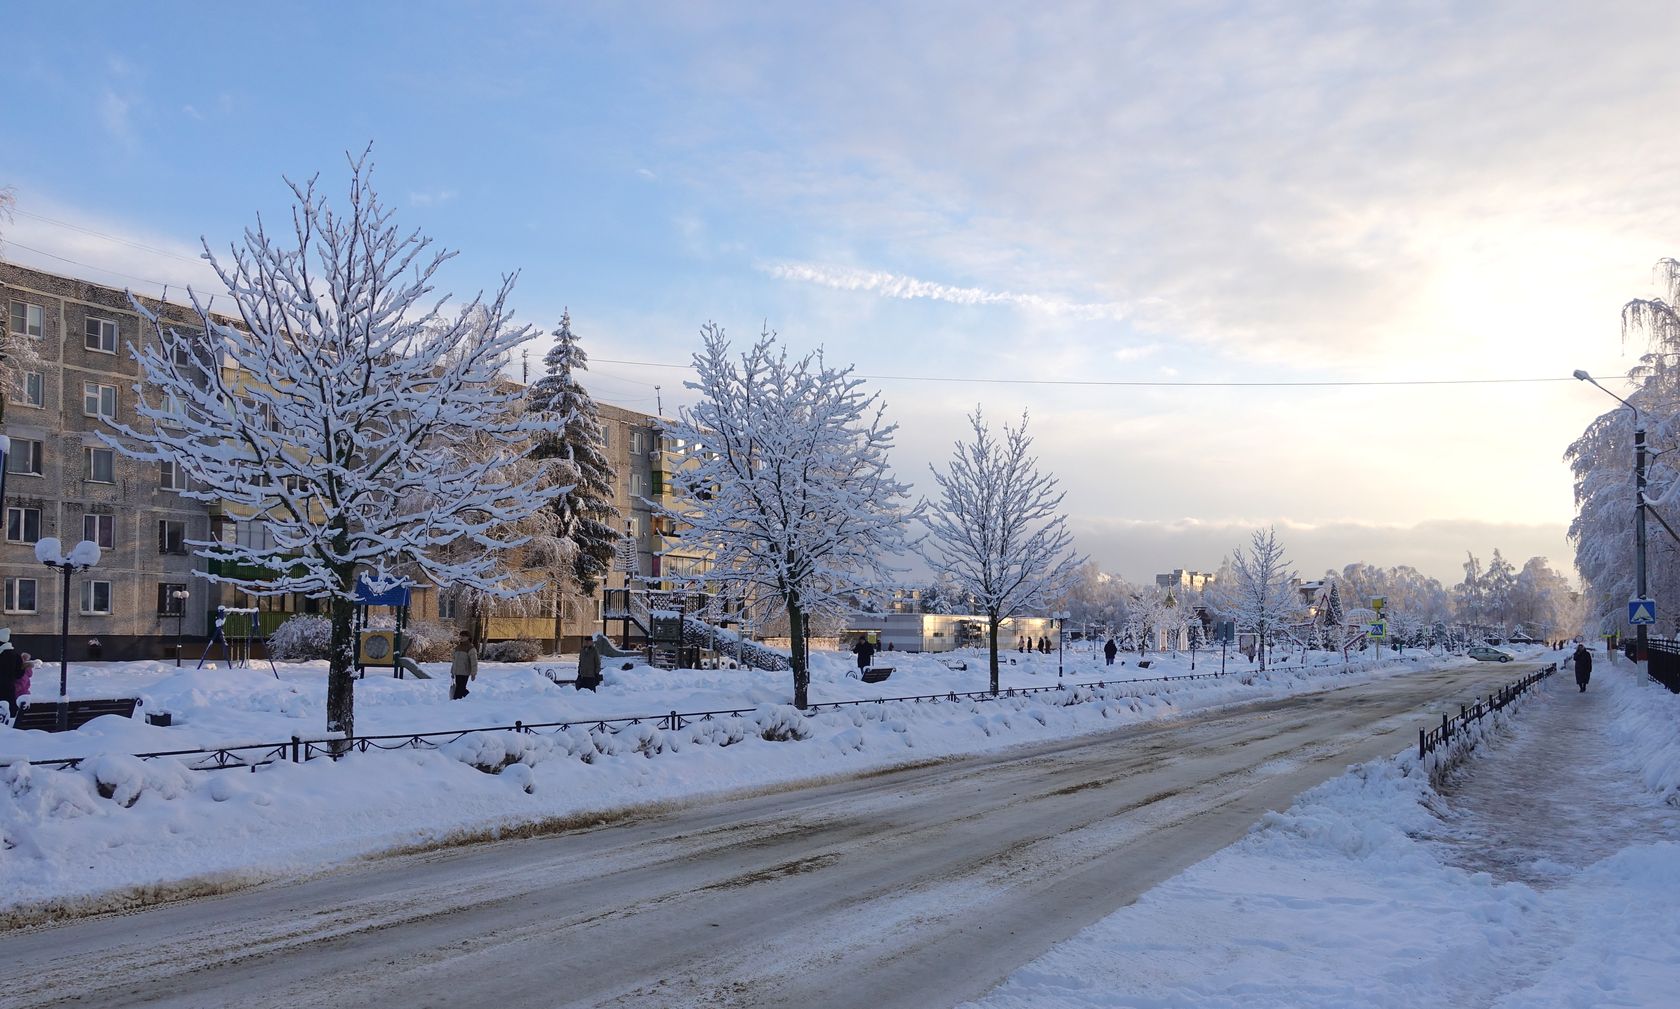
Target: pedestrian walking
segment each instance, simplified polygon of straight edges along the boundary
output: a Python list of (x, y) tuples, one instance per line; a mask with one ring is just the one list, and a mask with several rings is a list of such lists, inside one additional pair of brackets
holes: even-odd
[(859, 638), (852, 649), (856, 657), (857, 668), (861, 673), (871, 665), (875, 650), (875, 646), (865, 634)]
[(594, 692), (603, 680), (600, 653), (593, 638), (581, 646), (578, 664), (578, 674), (574, 685), (577, 690), (588, 689)]
[(1113, 636), (1110, 636), (1103, 647), (1103, 652), (1105, 656), (1106, 665), (1113, 666), (1118, 650), (1118, 646), (1116, 641)]
[(1050, 643), (1047, 636), (1041, 636), (1039, 640), (1039, 651), (1044, 654), (1049, 654), (1050, 650)]
[(1575, 678), (1580, 692), (1584, 692), (1590, 679), (1593, 659), (1590, 652), (1583, 643), (1579, 645), (1573, 655), (1575, 670)]
[(451, 672), (453, 680), (449, 699), (464, 699), (469, 693), (467, 684), (470, 679), (476, 679), (478, 668), (478, 652), (469, 635), (463, 632), (458, 638), (452, 655)]

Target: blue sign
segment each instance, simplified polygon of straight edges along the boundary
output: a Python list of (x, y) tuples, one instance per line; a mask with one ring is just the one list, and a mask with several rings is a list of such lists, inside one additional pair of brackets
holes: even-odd
[(399, 584), (386, 588), (382, 591), (376, 591), (375, 586), (368, 581), (365, 575), (358, 575), (356, 586), (357, 601), (360, 605), (369, 606), (405, 607), (410, 604), (410, 589), (405, 585)]
[(1654, 625), (1656, 621), (1656, 608), (1654, 600), (1646, 599), (1629, 600), (1628, 609), (1628, 622), (1632, 625)]

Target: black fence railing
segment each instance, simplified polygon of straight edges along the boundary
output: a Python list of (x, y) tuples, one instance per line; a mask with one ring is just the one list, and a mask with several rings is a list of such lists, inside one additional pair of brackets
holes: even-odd
[(1471, 724), (1504, 708), (1528, 690), (1557, 671), (1557, 663), (1551, 663), (1471, 705), (1462, 705), (1458, 717), (1443, 715), (1440, 726), (1430, 729), (1419, 729), (1419, 758), (1423, 758), (1438, 748), (1449, 743), (1455, 735), (1462, 734)]
[(1670, 639), (1650, 639), (1648, 643), (1647, 658), (1647, 674), (1654, 680), (1674, 693), (1680, 693), (1680, 640)]
[[(335, 760), (348, 754), (382, 750), (419, 749), (434, 750), (472, 734), (507, 731), (534, 734), (558, 734), (572, 729), (616, 733), (632, 726), (650, 724), (662, 730), (674, 731), (721, 716), (742, 717), (755, 713), (757, 705), (738, 708), (615, 717), (535, 723), (516, 721), (512, 724), (428, 732), (344, 737), (304, 738), (296, 735), (285, 741), (227, 745), (222, 747), (160, 751), (132, 755), (139, 759), (178, 758), (191, 770), (256, 769), (279, 762), (300, 763), (323, 757)], [(895, 702), (987, 701), (1081, 688), (1106, 689), (1221, 678), (1236, 679), (1259, 673), (1258, 668), (1232, 669), (1225, 673), (1194, 673), (1135, 679), (1062, 682), (1047, 686), (1004, 688), (995, 695), (988, 690), (858, 699), (810, 703), (803, 713), (807, 716), (848, 707)], [(1332, 664), (1271, 666), (1266, 672), (1277, 673), (1296, 671), (1350, 672), (1363, 665)], [(30, 765), (74, 770), (90, 757), (77, 756), (32, 760)]]

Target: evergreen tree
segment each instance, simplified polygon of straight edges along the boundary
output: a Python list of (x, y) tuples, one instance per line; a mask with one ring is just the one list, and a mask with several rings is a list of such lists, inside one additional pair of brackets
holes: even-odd
[(556, 498), (551, 506), (558, 518), (558, 535), (576, 544), (571, 572), (581, 593), (592, 594), (611, 568), (621, 519), (612, 499), (616, 475), (604, 451), (605, 447), (596, 404), (577, 379), (577, 373), (587, 370), (587, 358), (570, 326), (569, 311), (565, 311), (554, 335), (556, 342), (545, 358), (546, 374), (530, 389), (531, 408), (554, 416), (559, 426), (557, 433), (539, 445), (535, 454), (538, 458), (560, 460), (575, 485), (569, 494)]

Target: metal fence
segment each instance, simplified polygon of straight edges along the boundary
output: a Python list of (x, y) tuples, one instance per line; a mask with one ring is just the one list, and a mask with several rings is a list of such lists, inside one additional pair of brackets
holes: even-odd
[(1672, 639), (1650, 639), (1647, 644), (1647, 673), (1654, 680), (1674, 693), (1680, 693), (1680, 640)]
[[(191, 770), (224, 770), (246, 768), (250, 770), (280, 762), (300, 763), (323, 757), (334, 760), (347, 754), (383, 750), (418, 749), (434, 750), (472, 734), (507, 731), (534, 734), (555, 734), (573, 729), (615, 733), (635, 725), (650, 725), (669, 732), (721, 716), (744, 717), (757, 711), (757, 705), (730, 709), (641, 715), (535, 723), (516, 721), (512, 724), (403, 734), (308, 738), (293, 735), (290, 740), (133, 754), (138, 759), (178, 758)], [(1041, 687), (1004, 688), (994, 695), (989, 690), (857, 699), (810, 703), (803, 713), (807, 716), (854, 706), (903, 702), (989, 701), (1078, 688), (1102, 689), (1197, 680), (1242, 678), (1260, 672), (1256, 669), (1198, 673), (1125, 680), (1065, 681)], [(1269, 666), (1267, 673), (1300, 671), (1351, 672), (1365, 665)], [(81, 766), (89, 756), (31, 760), (31, 765), (70, 770)]]
[(1455, 735), (1463, 733), (1470, 724), (1504, 708), (1525, 692), (1557, 671), (1557, 663), (1550, 663), (1531, 674), (1470, 705), (1461, 705), (1460, 714), (1455, 718), (1444, 714), (1439, 727), (1419, 731), (1419, 758), (1423, 758), (1436, 749), (1449, 743)]

